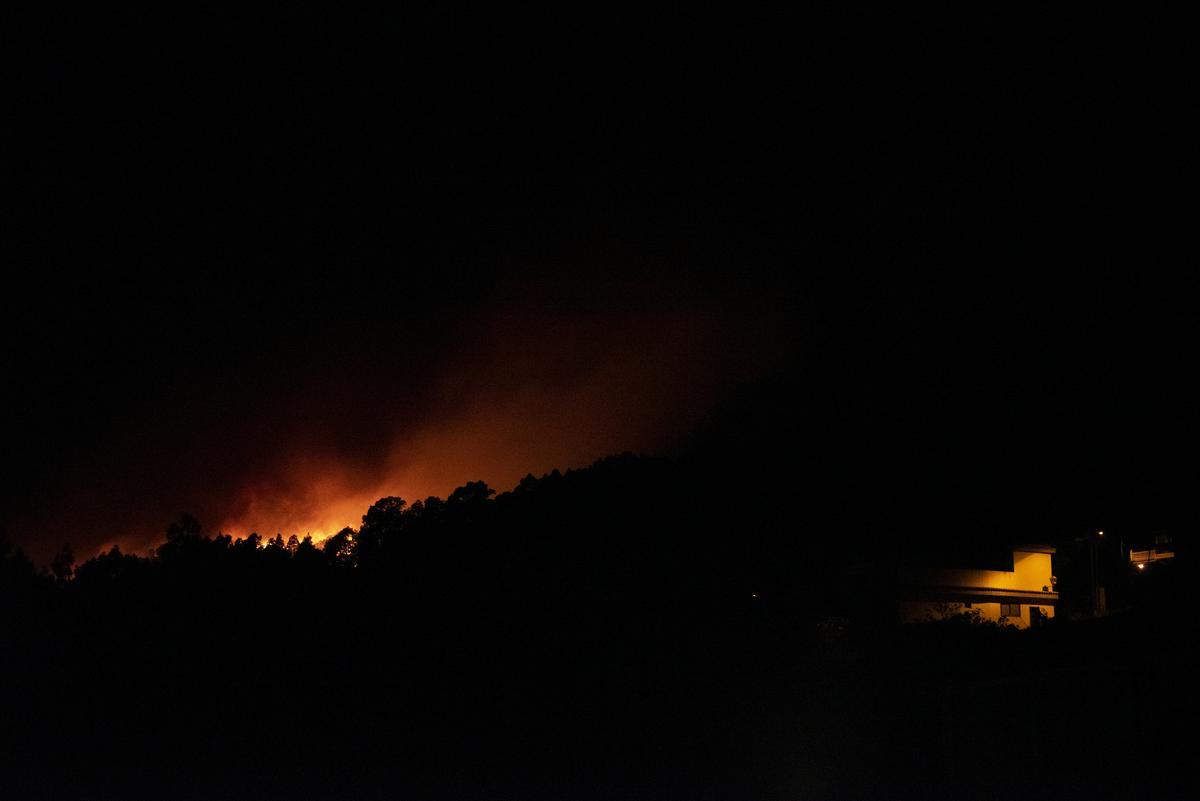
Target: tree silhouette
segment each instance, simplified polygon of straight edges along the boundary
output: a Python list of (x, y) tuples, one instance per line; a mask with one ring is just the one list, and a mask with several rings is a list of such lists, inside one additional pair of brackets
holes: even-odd
[(389, 496), (381, 499), (371, 506), (363, 517), (363, 523), (355, 538), (355, 547), (357, 562), (360, 566), (371, 566), (387, 557), (387, 551), (398, 547), (405, 523), (405, 499), (393, 496)]
[(72, 578), (74, 571), (75, 557), (69, 543), (64, 543), (60, 549), (53, 557), (50, 563), (50, 570), (52, 575), (59, 581), (66, 581)]
[(322, 545), (322, 551), (331, 563), (340, 566), (348, 566), (354, 563), (356, 538), (356, 532), (351, 527), (345, 527), (336, 534), (324, 541)]
[(454, 490), (447, 499), (447, 505), (462, 507), (477, 507), (497, 493), (482, 481), (472, 481)]

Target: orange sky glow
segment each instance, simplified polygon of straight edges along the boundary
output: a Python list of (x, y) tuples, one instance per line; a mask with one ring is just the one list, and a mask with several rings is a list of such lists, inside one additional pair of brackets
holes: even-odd
[(326, 538), (347, 526), (357, 528), (369, 507), (382, 496), (397, 495), (409, 502), (447, 495), (469, 481), (482, 480), (498, 492), (510, 491), (525, 475), (584, 467), (607, 455), (624, 452), (662, 455), (684, 439), (713, 408), (727, 387), (760, 373), (771, 358), (761, 326), (766, 314), (750, 322), (731, 318), (720, 301), (673, 297), (677, 287), (648, 286), (624, 292), (601, 310), (587, 298), (572, 299), (555, 290), (526, 287), (496, 305), (497, 310), (465, 322), (439, 353), (437, 372), (409, 385), (409, 365), (367, 352), (343, 366), (314, 365), (308, 382), (229, 401), (217, 393), (196, 411), (185, 406), (160, 421), (154, 432), (135, 431), (96, 450), (94, 459), (80, 462), (52, 516), (28, 522), (29, 529), (47, 531), (35, 556), (44, 560), (62, 542), (70, 542), (81, 559), (118, 545), (123, 551), (142, 554), (161, 543), (166, 526), (187, 511), (211, 534)]
[(715, 318), (689, 314), (639, 322), (626, 332), (598, 332), (587, 326), (558, 331), (558, 342), (541, 341), (537, 349), (512, 334), (512, 320), (495, 323), (508, 347), (492, 355), (486, 366), (473, 365), (470, 373), (446, 375), (439, 390), (448, 410), (411, 432), (399, 432), (380, 463), (366, 469), (327, 459), (293, 459), (268, 478), (245, 487), (234, 512), (221, 521), (219, 530), (237, 537), (256, 531), (264, 536), (295, 534), (321, 540), (346, 526), (357, 527), (369, 506), (381, 497), (396, 494), (410, 502), (432, 496), (444, 497), (467, 481), (482, 479), (499, 492), (511, 489), (526, 475), (585, 466), (608, 454), (625, 451), (654, 451), (668, 445), (695, 425), (712, 404), (719, 379), (728, 369)]

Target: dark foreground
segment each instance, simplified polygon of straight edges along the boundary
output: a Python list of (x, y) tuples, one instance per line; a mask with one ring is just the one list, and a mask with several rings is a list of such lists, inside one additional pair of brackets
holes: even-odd
[(734, 611), (694, 606), (674, 616), (626, 607), (588, 620), (552, 605), (517, 625), (502, 606), (427, 616), (419, 605), (362, 624), (352, 610), (379, 600), (348, 591), (342, 605), (291, 618), (264, 608), (218, 607), (200, 618), (177, 617), (168, 606), (121, 625), (35, 638), (35, 644), (4, 653), (3, 780), (7, 798), (735, 798), (1108, 797), (1185, 797), (1183, 777), (1190, 771), (1183, 726), (1195, 714), (1194, 663), (1163, 622), (1117, 619), (1023, 634), (930, 628), (861, 638), (830, 625), (773, 615), (746, 602)]
[[(178, 528), (154, 561), (112, 554), (80, 566), (70, 582), (32, 577), (6, 556), (0, 653), (0, 797), (7, 799), (247, 798), (386, 799), (1124, 798), (1191, 798), (1188, 727), (1197, 710), (1191, 622), (1182, 578), (1122, 614), (1019, 633), (947, 622), (905, 629), (871, 628), (843, 619), (827, 601), (837, 580), (792, 582), (751, 570), (738, 551), (681, 547), (698, 530), (689, 524), (652, 542), (645, 531), (671, 532), (672, 506), (650, 502), (622, 477), (625, 506), (593, 503), (616, 492), (614, 473), (587, 486), (578, 475), (546, 479), (500, 498), (466, 494), (416, 514), (380, 506), (353, 549), (249, 547)], [(622, 533), (618, 519), (632, 508), (640, 514)]]

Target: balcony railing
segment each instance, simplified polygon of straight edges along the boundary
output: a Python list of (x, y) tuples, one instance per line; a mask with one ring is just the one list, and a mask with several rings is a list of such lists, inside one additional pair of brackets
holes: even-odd
[(1175, 554), (1170, 550), (1148, 549), (1144, 550), (1130, 550), (1130, 562), (1136, 564), (1143, 564), (1160, 560), (1173, 558)]

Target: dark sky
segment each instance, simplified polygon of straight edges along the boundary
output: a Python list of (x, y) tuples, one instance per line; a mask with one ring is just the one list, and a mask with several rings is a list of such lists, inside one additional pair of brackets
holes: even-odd
[[(671, 452), (731, 407), (755, 416), (764, 386), (783, 386), (792, 447), (874, 499), (953, 498), (1001, 526), (1032, 518), (1077, 526), (1112, 519), (1180, 525), (1195, 487), (1194, 285), (1174, 271), (1190, 266), (1195, 172), (1181, 54), (1157, 28), (1114, 20), (835, 17), (724, 19), (345, 19), (299, 10), (279, 19), (139, 18), (44, 22), (21, 65), (21, 108), (5, 121), (3, 350), (5, 471), (0, 524), (39, 558), (68, 540), (84, 555), (112, 543), (141, 550), (184, 510), (225, 531), (331, 533), (384, 493), (420, 498), (480, 477), (503, 491), (526, 473), (583, 465), (611, 451)], [(759, 451), (757, 469), (787, 474), (793, 459)]]

